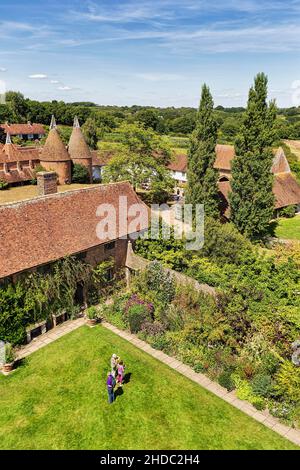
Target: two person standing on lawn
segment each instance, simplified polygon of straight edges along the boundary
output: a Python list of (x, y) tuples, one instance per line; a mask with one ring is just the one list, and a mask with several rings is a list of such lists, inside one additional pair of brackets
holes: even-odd
[(113, 354), (111, 358), (111, 371), (108, 373), (107, 378), (107, 382), (106, 382), (108, 394), (108, 399), (109, 403), (111, 403), (115, 400), (114, 391), (117, 384), (122, 388), (124, 376), (125, 366), (122, 360), (115, 354)]

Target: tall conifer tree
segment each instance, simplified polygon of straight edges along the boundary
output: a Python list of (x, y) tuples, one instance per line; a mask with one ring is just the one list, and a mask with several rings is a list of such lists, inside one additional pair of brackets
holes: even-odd
[(272, 147), (275, 136), (275, 130), (274, 125), (276, 117), (276, 107), (274, 102), (267, 104), (267, 84), (268, 80), (266, 74), (260, 73), (255, 77), (254, 86), (250, 88), (247, 109), (244, 115), (239, 135), (236, 140), (235, 150), (237, 155), (232, 164), (232, 178), (231, 185), (232, 191), (229, 196), (232, 220), (240, 232), (251, 239), (260, 239), (267, 235), (270, 221), (272, 217), (274, 208), (274, 196), (272, 191), (273, 181), (271, 170), (273, 158)]
[(196, 127), (191, 137), (188, 155), (188, 169), (187, 173), (188, 183), (186, 195), (186, 202), (192, 204), (204, 204), (205, 215), (214, 216), (219, 216), (219, 202), (217, 182), (218, 180), (218, 173), (213, 167), (216, 156), (215, 149), (217, 142), (217, 124), (213, 112), (214, 103), (208, 86), (205, 83), (202, 88), (201, 98), (196, 123)]

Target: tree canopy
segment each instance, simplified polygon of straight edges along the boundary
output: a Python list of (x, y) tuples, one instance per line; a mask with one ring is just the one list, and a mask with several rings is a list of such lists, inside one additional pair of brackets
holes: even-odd
[(254, 86), (250, 88), (247, 109), (243, 117), (240, 133), (237, 138), (235, 148), (237, 155), (232, 164), (232, 175), (230, 200), (232, 220), (240, 232), (244, 234), (250, 239), (261, 238), (268, 234), (269, 224), (273, 214), (274, 196), (272, 191), (273, 183), (273, 177), (271, 169), (273, 159), (272, 146), (276, 134), (274, 126), (276, 117), (276, 107), (274, 102), (267, 104), (267, 76), (261, 73), (255, 77)]
[(218, 178), (218, 172), (214, 168), (214, 164), (216, 156), (215, 149), (217, 142), (217, 125), (213, 110), (213, 100), (208, 86), (204, 84), (202, 90), (200, 104), (196, 122), (196, 128), (192, 134), (190, 142), (190, 146), (188, 154), (188, 170), (187, 174), (188, 180), (188, 185), (186, 195), (186, 202), (194, 205), (199, 204), (204, 204), (205, 215), (218, 216), (219, 212), (219, 200), (217, 184)]

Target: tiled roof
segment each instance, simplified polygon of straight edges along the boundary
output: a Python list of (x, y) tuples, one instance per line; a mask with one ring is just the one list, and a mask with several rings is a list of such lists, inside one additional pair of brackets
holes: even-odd
[(44, 162), (61, 161), (70, 161), (70, 156), (66, 148), (66, 147), (62, 141), (58, 131), (56, 128), (52, 128), (49, 132), (46, 142), (41, 152), (40, 158), (41, 162), (46, 161)]
[(103, 166), (108, 164), (111, 159), (112, 159), (116, 152), (112, 150), (93, 150), (91, 151), (92, 157), (92, 165), (95, 166)]
[[(110, 204), (115, 208), (117, 221), (117, 230), (119, 230), (119, 196), (126, 196), (128, 207), (141, 202), (128, 181), (65, 192), (24, 201), (0, 206), (0, 278), (37, 266), (48, 263), (69, 255), (83, 251), (110, 240), (98, 238), (96, 232), (97, 225), (102, 218), (96, 215), (97, 209), (102, 203)], [(142, 230), (147, 228), (148, 220), (142, 220), (139, 228)], [(127, 235), (129, 231), (120, 227), (120, 236)], [(136, 217), (130, 217), (129, 222)]]
[(18, 169), (11, 170), (7, 173), (3, 172), (5, 171), (0, 171), (0, 180), (4, 180), (8, 183), (15, 183), (32, 180), (35, 176), (33, 170), (28, 167), (26, 167), (22, 169), (22, 171), (16, 170)]
[[(235, 155), (234, 147), (230, 145), (216, 144), (216, 158), (214, 168), (221, 170), (231, 170), (231, 161)], [(167, 166), (170, 170), (174, 171), (187, 172), (187, 163), (188, 157), (184, 154), (176, 154), (174, 160)]]
[[(300, 185), (292, 174), (293, 173), (281, 173), (274, 175), (273, 189), (273, 193), (275, 197), (275, 209), (277, 209), (291, 205), (300, 204)], [(222, 211), (225, 216), (228, 217), (230, 216), (230, 209), (228, 201), (228, 197), (231, 190), (231, 186), (229, 180), (224, 182), (219, 182), (218, 185), (221, 197), (221, 201)]]
[(273, 192), (275, 196), (275, 208), (281, 208), (290, 205), (300, 204), (300, 186), (294, 176), (290, 173), (280, 173), (275, 175), (273, 187)]
[(45, 130), (43, 126), (44, 125), (32, 123), (34, 124), (0, 124), (0, 127), (4, 129), (5, 133), (9, 132), (11, 136), (12, 135), (17, 135), (21, 134), (25, 135), (36, 134), (40, 134), (44, 135), (45, 134)]
[(273, 174), (282, 173), (289, 173), (290, 171), (290, 167), (284, 152), (282, 148), (280, 146), (274, 153), (274, 157), (271, 171), (272, 171)]
[(74, 127), (71, 135), (69, 143), (68, 148), (69, 153), (72, 160), (80, 159), (91, 158), (91, 153), (89, 148), (85, 140), (81, 130), (79, 127)]
[(173, 171), (176, 171), (185, 173), (187, 170), (187, 155), (183, 154), (176, 154), (174, 160), (170, 162), (170, 163), (168, 166), (169, 169)]
[(216, 159), (214, 164), (214, 168), (221, 170), (231, 170), (231, 162), (234, 158), (235, 157), (235, 153), (234, 146), (230, 145), (225, 145), (217, 144), (216, 147)]

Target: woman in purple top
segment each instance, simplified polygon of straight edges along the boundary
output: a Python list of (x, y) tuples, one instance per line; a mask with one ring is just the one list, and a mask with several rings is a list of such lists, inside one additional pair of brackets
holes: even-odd
[(108, 394), (108, 400), (109, 404), (113, 403), (115, 397), (114, 396), (114, 388), (116, 383), (114, 378), (111, 372), (110, 371), (107, 375), (107, 380), (106, 382)]

